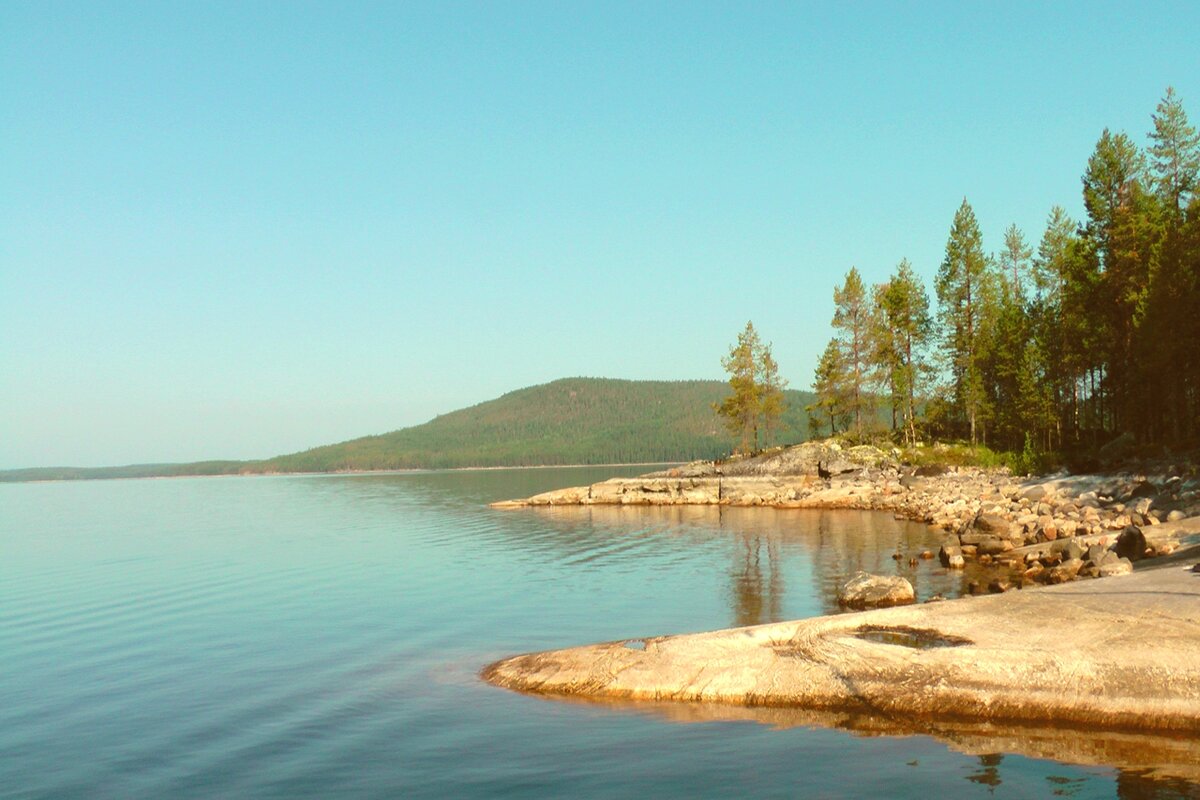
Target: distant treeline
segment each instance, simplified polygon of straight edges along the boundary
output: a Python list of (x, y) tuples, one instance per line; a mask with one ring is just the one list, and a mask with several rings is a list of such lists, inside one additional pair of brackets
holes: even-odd
[(256, 462), (225, 460), (184, 463), (146, 464), (95, 468), (63, 467), (32, 468), (0, 471), (0, 482), (22, 482), (33, 481), (102, 479), (223, 475), (238, 474), (247, 470), (248, 466)]
[[(732, 444), (713, 408), (729, 391), (723, 381), (636, 381), (584, 378), (572, 378), (514, 391), (494, 400), (437, 417), (421, 425), (259, 461), (216, 461), (187, 464), (160, 464), (102, 468), (45, 468), (0, 472), (0, 481), (16, 481), (303, 472), (687, 461), (727, 456)], [(778, 442), (802, 442), (808, 435), (803, 408), (813, 397), (809, 392), (786, 392), (787, 408), (775, 437)]]
[(1147, 149), (1140, 149), (1126, 133), (1102, 132), (1081, 179), (1087, 219), (1076, 223), (1060, 206), (1052, 208), (1036, 250), (1015, 225), (1008, 227), (1000, 251), (986, 255), (975, 213), (966, 199), (955, 214), (934, 288), (938, 307), (931, 312), (927, 291), (904, 260), (889, 281), (868, 291), (855, 268), (835, 291), (834, 335), (816, 372), (817, 401), (809, 406), (813, 429), (841, 429), (868, 436), (876, 394), (881, 395), (895, 426), (914, 439), (918, 433), (965, 438), (1009, 450), (1066, 450), (1100, 443), (1127, 431), (1140, 442), (1192, 446), (1200, 438), (1200, 135), (1170, 88), (1155, 112)]

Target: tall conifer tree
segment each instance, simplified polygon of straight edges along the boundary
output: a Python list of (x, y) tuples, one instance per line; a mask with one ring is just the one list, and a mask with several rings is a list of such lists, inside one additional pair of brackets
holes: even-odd
[(954, 217), (943, 260), (936, 281), (940, 320), (943, 331), (943, 348), (949, 364), (955, 405), (966, 422), (971, 442), (975, 443), (984, 401), (984, 389), (980, 370), (982, 310), (987, 263), (982, 244), (982, 238), (975, 215), (965, 197)]
[(894, 398), (893, 405), (901, 409), (905, 441), (916, 442), (916, 400), (921, 383), (929, 371), (924, 355), (933, 328), (929, 312), (929, 301), (923, 285), (916, 275), (907, 259), (902, 259), (890, 280), (880, 288), (878, 295), (881, 328), (885, 330), (887, 346), (881, 349)]
[(847, 411), (852, 418), (856, 438), (861, 441), (871, 416), (872, 398), (868, 390), (870, 381), (870, 355), (871, 309), (865, 287), (856, 268), (852, 267), (846, 276), (843, 285), (834, 289), (835, 312), (832, 324), (840, 344), (841, 356), (845, 379)]

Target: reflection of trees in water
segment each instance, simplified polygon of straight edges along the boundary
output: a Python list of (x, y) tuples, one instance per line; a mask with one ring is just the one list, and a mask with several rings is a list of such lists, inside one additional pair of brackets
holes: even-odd
[[(740, 563), (735, 559), (733, 578), (733, 624), (737, 626), (754, 625), (781, 620), (784, 586), (779, 551), (779, 543), (774, 537), (740, 533)], [(767, 574), (765, 580), (763, 573), (763, 557), (764, 543), (766, 552)]]
[[(786, 567), (806, 569), (825, 613), (838, 612), (837, 595), (840, 586), (859, 569), (876, 574), (900, 574), (912, 581), (920, 597), (927, 597), (935, 593), (956, 594), (961, 576), (946, 573), (936, 562), (921, 561), (913, 568), (907, 559), (937, 546), (937, 534), (923, 525), (894, 519), (891, 515), (874, 512), (727, 508), (711, 510), (718, 514), (718, 526), (733, 537), (729, 595), (733, 625), (761, 624), (788, 618), (784, 605)], [(905, 555), (899, 563), (891, 557), (896, 551)]]
[[(708, 506), (598, 506), (542, 507), (516, 511), (490, 511), (464, 520), (464, 527), (484, 519), (487, 528), (472, 533), (477, 545), (493, 537), (504, 539), (512, 551), (568, 562), (585, 560), (590, 570), (621, 562), (636, 562), (641, 569), (673, 570), (686, 559), (702, 564), (715, 557), (733, 625), (749, 625), (781, 620), (796, 614), (795, 607), (788, 611), (785, 597), (789, 581), (793, 592), (815, 592), (819, 613), (837, 613), (837, 589), (858, 570), (909, 578), (921, 600), (937, 593), (958, 595), (964, 574), (946, 572), (935, 559), (911, 566), (908, 560), (927, 548), (936, 552), (942, 537), (925, 525), (896, 519), (884, 512), (836, 511)], [(891, 558), (897, 551), (905, 556), (900, 562)]]
[(1146, 770), (1135, 770), (1123, 769), (1118, 771), (1116, 782), (1117, 797), (1123, 800), (1200, 800), (1200, 785), (1180, 778), (1155, 776)]
[(980, 770), (967, 776), (968, 781), (989, 787), (989, 793), (994, 793), (995, 788), (1002, 783), (999, 773), (999, 767), (1005, 757), (1001, 754), (987, 754), (978, 756), (980, 763)]

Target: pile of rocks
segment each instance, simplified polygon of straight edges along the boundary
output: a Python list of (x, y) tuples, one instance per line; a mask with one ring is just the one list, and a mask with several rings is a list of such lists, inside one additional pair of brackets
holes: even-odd
[(980, 542), (967, 541), (963, 544), (984, 544), (996, 538), (1011, 540), (1014, 545), (1053, 541), (1062, 538), (1121, 530), (1130, 525), (1144, 527), (1200, 514), (1200, 480), (1174, 476), (1157, 485), (1143, 476), (1062, 476), (1021, 484), (1004, 472), (964, 468), (933, 478), (922, 478), (918, 472), (900, 477), (897, 482), (913, 494), (896, 502), (897, 510), (959, 535), (978, 527), (983, 535)]
[[(1165, 521), (1176, 521), (1200, 513), (1200, 497), (1194, 482), (1175, 476), (1156, 484), (1142, 476), (1103, 476), (1057, 477), (1040, 482), (1015, 484), (1002, 475), (991, 476), (988, 489), (979, 474), (960, 481), (952, 499), (939, 490), (926, 487), (911, 514), (922, 517), (953, 535), (939, 555), (944, 566), (960, 569), (970, 560), (1010, 567), (1013, 577), (1007, 584), (1058, 583), (1078, 578), (1123, 574), (1132, 570), (1132, 560), (1169, 554), (1175, 546), (1171, 541), (1147, 542), (1145, 532)], [(1003, 578), (990, 587), (994, 592), (1008, 587)]]

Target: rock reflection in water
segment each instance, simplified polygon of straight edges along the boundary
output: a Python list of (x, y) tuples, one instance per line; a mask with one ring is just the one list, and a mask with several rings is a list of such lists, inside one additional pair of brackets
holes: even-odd
[[(644, 714), (681, 724), (746, 721), (781, 729), (801, 727), (842, 729), (856, 736), (885, 737), (928, 736), (959, 753), (979, 758), (979, 767), (965, 779), (994, 789), (1004, 783), (1006, 754), (1089, 767), (1114, 769), (1116, 796), (1125, 800), (1162, 800), (1200, 797), (1200, 741), (1185, 735), (1158, 735), (1141, 732), (1103, 731), (1031, 726), (1007, 726), (963, 720), (902, 720), (865, 711), (833, 711), (691, 703), (608, 701), (580, 698), (539, 698), (547, 702), (565, 702), (599, 706), (622, 712)], [(1049, 776), (1046, 796), (1073, 796), (1078, 780)]]

